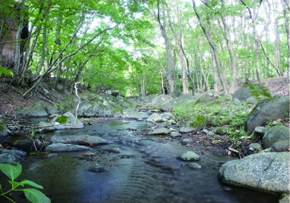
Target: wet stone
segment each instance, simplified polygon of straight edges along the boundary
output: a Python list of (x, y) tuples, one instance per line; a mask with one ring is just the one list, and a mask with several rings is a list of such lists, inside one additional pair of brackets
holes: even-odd
[(176, 132), (171, 132), (170, 135), (171, 138), (177, 138), (182, 136), (180, 133)]
[(177, 158), (184, 161), (196, 161), (200, 160), (200, 159), (199, 155), (192, 151), (188, 151), (182, 154), (182, 155)]
[(110, 170), (108, 168), (100, 166), (101, 167), (94, 167), (88, 170), (91, 172), (96, 173), (108, 172)]
[(181, 144), (184, 145), (192, 144), (192, 140), (188, 138), (185, 138), (181, 140)]
[(197, 163), (191, 162), (193, 163), (189, 163), (186, 165), (190, 168), (197, 169), (199, 169), (203, 167)]

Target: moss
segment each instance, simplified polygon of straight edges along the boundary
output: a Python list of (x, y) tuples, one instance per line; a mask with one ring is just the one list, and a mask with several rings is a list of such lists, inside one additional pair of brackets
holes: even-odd
[(251, 90), (251, 95), (255, 97), (256, 99), (260, 99), (261, 97), (272, 98), (272, 96), (270, 92), (266, 87), (261, 84), (247, 84), (242, 87), (247, 88)]
[(62, 116), (60, 116), (56, 119), (56, 123), (57, 122), (61, 124), (66, 123), (68, 119), (68, 117), (66, 116), (60, 115)]
[(207, 123), (208, 121), (207, 117), (203, 115), (198, 115), (192, 119), (190, 123), (191, 126), (200, 128), (204, 127)]

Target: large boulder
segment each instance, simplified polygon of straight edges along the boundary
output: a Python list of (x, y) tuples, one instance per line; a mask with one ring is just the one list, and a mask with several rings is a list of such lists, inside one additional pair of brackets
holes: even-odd
[[(83, 117), (113, 117), (116, 113), (120, 113), (122, 111), (122, 107), (121, 107), (111, 100), (110, 99), (109, 97), (106, 99), (96, 94), (88, 93), (82, 93), (84, 94), (79, 94), (81, 101), (79, 105), (78, 112), (77, 111), (78, 116)], [(75, 113), (76, 107), (77, 106), (79, 101), (77, 97), (73, 97), (72, 99), (60, 104), (62, 112), (68, 112)]]
[(169, 95), (159, 95), (157, 96), (153, 99), (151, 105), (152, 103), (152, 106), (156, 107), (160, 107), (164, 106), (164, 105), (169, 103), (173, 101), (173, 97)]
[(271, 99), (266, 99), (258, 103), (254, 109), (253, 109), (248, 118), (246, 122), (246, 126), (245, 127), (248, 132), (250, 132), (254, 131), (255, 127), (264, 125), (268, 122), (272, 120), (276, 120), (280, 118), (290, 117), (289, 116), (289, 96), (276, 96)]
[(285, 140), (289, 141), (290, 137), (290, 131), (288, 127), (284, 126), (273, 126), (267, 131), (263, 137), (262, 143), (264, 148), (268, 148), (273, 146), (272, 145), (278, 141), (282, 141)]
[(272, 97), (271, 94), (270, 90), (268, 88), (261, 84), (245, 84), (234, 93), (233, 98), (233, 99), (237, 99), (240, 101), (246, 101), (253, 97), (258, 100), (259, 100)]
[(245, 187), (262, 191), (275, 192), (281, 193), (290, 191), (289, 166), (289, 152), (263, 152), (251, 155), (250, 155), (242, 159), (227, 162), (219, 169), (219, 173), (218, 175), (222, 182), (226, 183)]
[(44, 103), (40, 102), (36, 103), (33, 107), (25, 107), (21, 109), (19, 109), (14, 112), (14, 114), (23, 116), (34, 117), (45, 117), (49, 115), (47, 111)]
[(41, 128), (45, 130), (53, 130), (72, 129), (80, 129), (84, 127), (84, 124), (71, 113), (69, 112), (64, 113), (66, 114), (58, 115), (55, 117), (49, 122), (40, 122), (39, 124), (39, 128)]

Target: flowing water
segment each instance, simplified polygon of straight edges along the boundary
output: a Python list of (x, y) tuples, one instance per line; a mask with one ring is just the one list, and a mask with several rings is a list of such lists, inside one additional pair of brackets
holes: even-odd
[[(163, 202), (182, 203), (198, 203), (202, 202), (215, 203), (261, 203), (273, 203), (277, 202), (277, 196), (246, 189), (225, 185), (219, 182), (217, 178), (218, 169), (221, 162), (232, 160), (234, 158), (224, 156), (201, 154), (201, 159), (198, 163), (203, 167), (199, 169), (188, 168), (183, 161), (175, 158), (188, 150), (195, 150), (189, 149), (175, 141), (165, 139), (161, 137), (143, 136), (136, 134), (141, 129), (149, 128), (147, 123), (140, 121), (131, 121), (126, 124), (119, 120), (109, 121), (103, 121), (80, 130), (70, 130), (58, 131), (46, 135), (47, 137), (53, 134), (64, 135), (75, 135), (88, 134), (98, 136), (108, 140), (110, 144), (104, 145), (94, 146), (92, 151), (86, 152), (68, 152), (58, 153), (58, 156), (50, 158), (44, 158), (40, 155), (28, 156), (23, 166), (23, 172), (19, 179), (30, 179), (44, 186), (43, 192), (51, 198), (52, 202), (58, 203), (122, 203), (120, 202), (129, 203), (155, 203)], [(25, 202), (26, 200), (21, 196), (16, 196), (17, 202)], [(109, 150), (113, 148), (119, 148), (121, 153), (114, 153)], [(1, 183), (4, 176), (0, 176)]]

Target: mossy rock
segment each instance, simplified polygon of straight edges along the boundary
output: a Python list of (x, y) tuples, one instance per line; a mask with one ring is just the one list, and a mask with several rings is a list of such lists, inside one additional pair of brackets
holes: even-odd
[(234, 93), (233, 98), (235, 98), (241, 101), (246, 101), (248, 98), (253, 97), (257, 99), (258, 100), (260, 100), (268, 98), (272, 98), (272, 96), (270, 91), (268, 88), (261, 84), (246, 84), (241, 88), (239, 89)]

